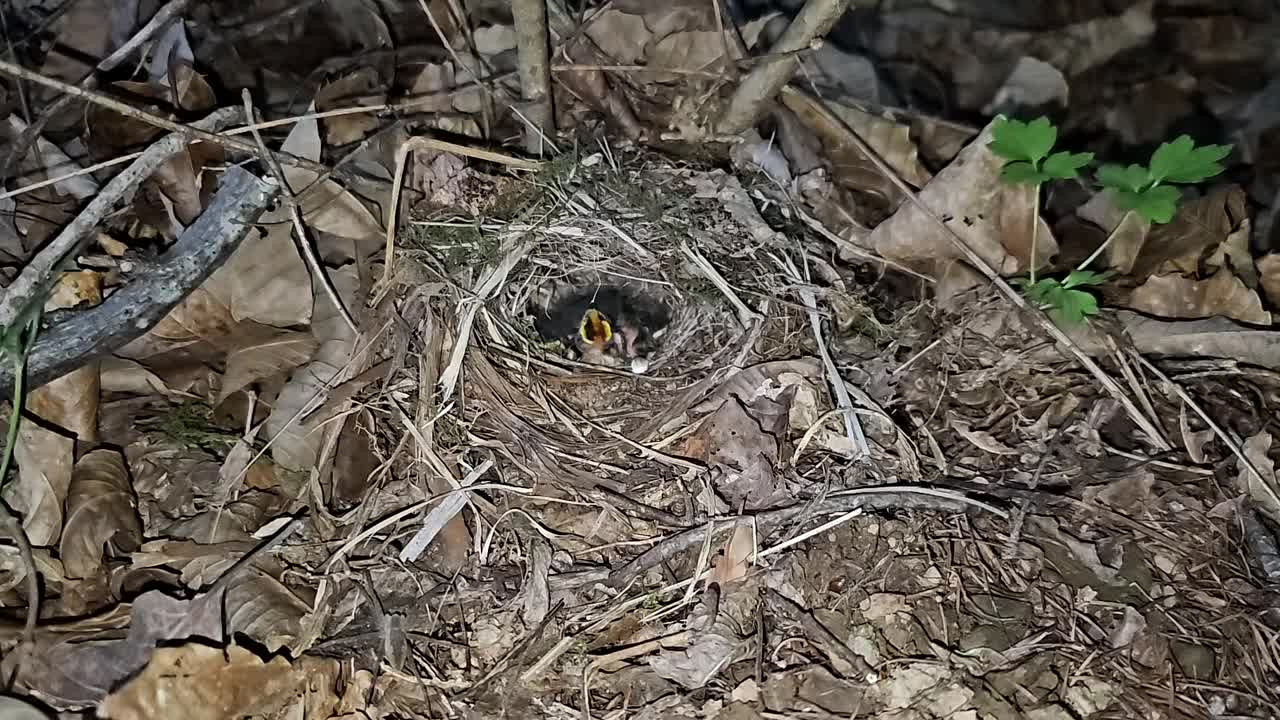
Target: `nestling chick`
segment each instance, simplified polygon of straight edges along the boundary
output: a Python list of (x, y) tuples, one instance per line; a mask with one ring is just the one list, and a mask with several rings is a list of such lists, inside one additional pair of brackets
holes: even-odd
[(647, 371), (658, 340), (670, 322), (670, 311), (662, 304), (620, 287), (605, 286), (575, 289), (554, 293), (545, 308), (537, 308), (534, 312), (535, 328), (544, 339), (560, 341), (585, 359), (596, 362), (618, 360), (628, 363), (633, 372), (641, 374)]

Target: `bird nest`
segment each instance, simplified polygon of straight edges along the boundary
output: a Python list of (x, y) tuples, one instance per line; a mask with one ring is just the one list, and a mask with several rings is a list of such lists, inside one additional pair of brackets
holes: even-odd
[[(683, 448), (692, 431), (697, 408), (737, 367), (813, 355), (807, 310), (786, 298), (794, 286), (780, 253), (767, 252), (736, 217), (728, 197), (746, 198), (738, 179), (721, 171), (695, 170), (637, 154), (622, 163), (610, 152), (573, 164), (561, 162), (534, 177), (492, 192), (489, 206), (462, 220), (445, 212), (422, 215), (401, 232), (401, 257), (421, 263), (439, 290), (431, 304), (448, 334), (439, 376), (440, 422), (459, 446), (488, 449), (511, 461), (536, 482), (633, 493), (640, 484), (694, 468)], [(638, 373), (616, 358), (580, 357), (539, 333), (538, 317), (557, 289), (623, 292), (630, 302), (661, 308), (667, 319), (644, 372)], [(807, 359), (806, 370), (815, 371), (817, 403), (829, 405), (816, 363)], [(447, 412), (443, 404), (456, 401), (459, 412)]]

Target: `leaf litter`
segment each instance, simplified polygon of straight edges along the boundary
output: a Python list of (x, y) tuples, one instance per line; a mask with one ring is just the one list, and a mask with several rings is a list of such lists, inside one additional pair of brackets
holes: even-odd
[[(252, 87), (270, 145), (327, 168), (284, 166), (310, 238), (298, 238), (285, 204), (263, 213), (257, 230), (162, 322), (105, 358), (29, 393), (4, 496), (34, 545), (28, 561), (13, 543), (0, 544), (4, 666), (18, 693), (56, 710), (94, 709), (99, 717), (857, 717), (903, 718), (1262, 717), (1277, 703), (1277, 487), (1274, 458), (1276, 249), (1249, 244), (1257, 208), (1276, 184), (1258, 129), (1278, 118), (1238, 116), (1274, 91), (1224, 82), (1248, 56), (1227, 13), (1166, 17), (1140, 1), (1108, 15), (1067, 4), (1032, 19), (1005, 5), (970, 14), (878, 9), (875, 44), (852, 42), (838, 24), (829, 44), (795, 54), (802, 71), (740, 147), (720, 145), (714, 119), (788, 21), (784, 6), (738, 16), (706, 3), (613, 3), (576, 17), (551, 1), (552, 72), (566, 152), (533, 163), (493, 149), (527, 127), (504, 99), (518, 92), (519, 31), (505, 7), (473, 7), (461, 23), (453, 3), (281, 3), (235, 14), (213, 3), (159, 34), (149, 61), (101, 89), (181, 123), (238, 100), (224, 88)], [(99, 230), (91, 265), (61, 270), (50, 317), (102, 301), (207, 209), (233, 151), (201, 142), (168, 160)], [(10, 187), (54, 181), (17, 194), (3, 252), (21, 261), (100, 187), (65, 171), (143, 148), (162, 134), (147, 121), (91, 104), (89, 112), (52, 118)], [(84, 6), (40, 18), (77, 59), (54, 51), (31, 66), (72, 83), (146, 19)], [(639, 327), (631, 308), (555, 339), (539, 335), (533, 317), (562, 288), (609, 289), (670, 312), (663, 327)], [(1145, 134), (1143, 98), (1160, 97), (1172, 114), (1202, 85), (1208, 107), (1245, 130), (1246, 169), (1212, 137)], [(1051, 273), (1087, 322), (1057, 340), (982, 268), (1010, 280)], [(1159, 36), (1182, 53), (1135, 83), (1130, 66)], [(972, 128), (959, 119), (1015, 113), (1022, 143), (991, 145), (997, 123)], [(33, 567), (44, 595), (34, 637), (20, 630)], [(302, 242), (315, 242), (337, 294), (313, 277)], [(1096, 153), (1105, 190), (1070, 179)], [(1110, 273), (1072, 269), (1102, 245)], [(1102, 129), (1122, 139), (1059, 150)], [(1057, 347), (1067, 340), (1097, 365), (1087, 370)], [(404, 143), (431, 130), (452, 133), (450, 142)], [(1028, 281), (1026, 299), (1066, 311)], [(1059, 108), (1058, 125), (1033, 120), (1045, 104)], [(1052, 187), (1041, 198), (1001, 177)], [(921, 56), (884, 64), (887, 46)], [(10, 85), (40, 108), (51, 96)], [(1228, 180), (1196, 187), (1228, 165)]]

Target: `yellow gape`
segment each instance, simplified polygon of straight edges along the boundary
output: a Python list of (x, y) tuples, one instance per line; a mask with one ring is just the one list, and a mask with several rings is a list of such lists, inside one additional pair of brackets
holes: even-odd
[(579, 335), (585, 341), (601, 348), (611, 340), (613, 334), (610, 322), (602, 313), (592, 307), (585, 312), (579, 328)]

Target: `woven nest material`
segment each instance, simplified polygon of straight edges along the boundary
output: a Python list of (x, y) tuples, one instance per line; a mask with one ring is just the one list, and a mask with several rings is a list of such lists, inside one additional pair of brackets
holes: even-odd
[[(634, 488), (637, 481), (685, 466), (676, 450), (690, 423), (690, 409), (712, 391), (736, 366), (813, 354), (805, 312), (784, 298), (791, 280), (781, 272), (778, 258), (765, 251), (729, 213), (714, 188), (737, 181), (721, 172), (705, 172), (635, 161), (626, 167), (577, 165), (567, 172), (535, 180), (507, 221), (419, 222), (406, 234), (422, 259), (458, 282), (447, 291), (454, 304), (441, 303), (456, 337), (452, 357), (465, 382), (445, 368), (441, 383), (445, 399), (462, 394), (461, 428), (469, 444), (496, 450), (536, 479), (621, 491)], [(617, 286), (669, 307), (672, 318), (646, 374), (568, 359), (535, 331), (532, 315), (553, 284), (577, 288)]]

